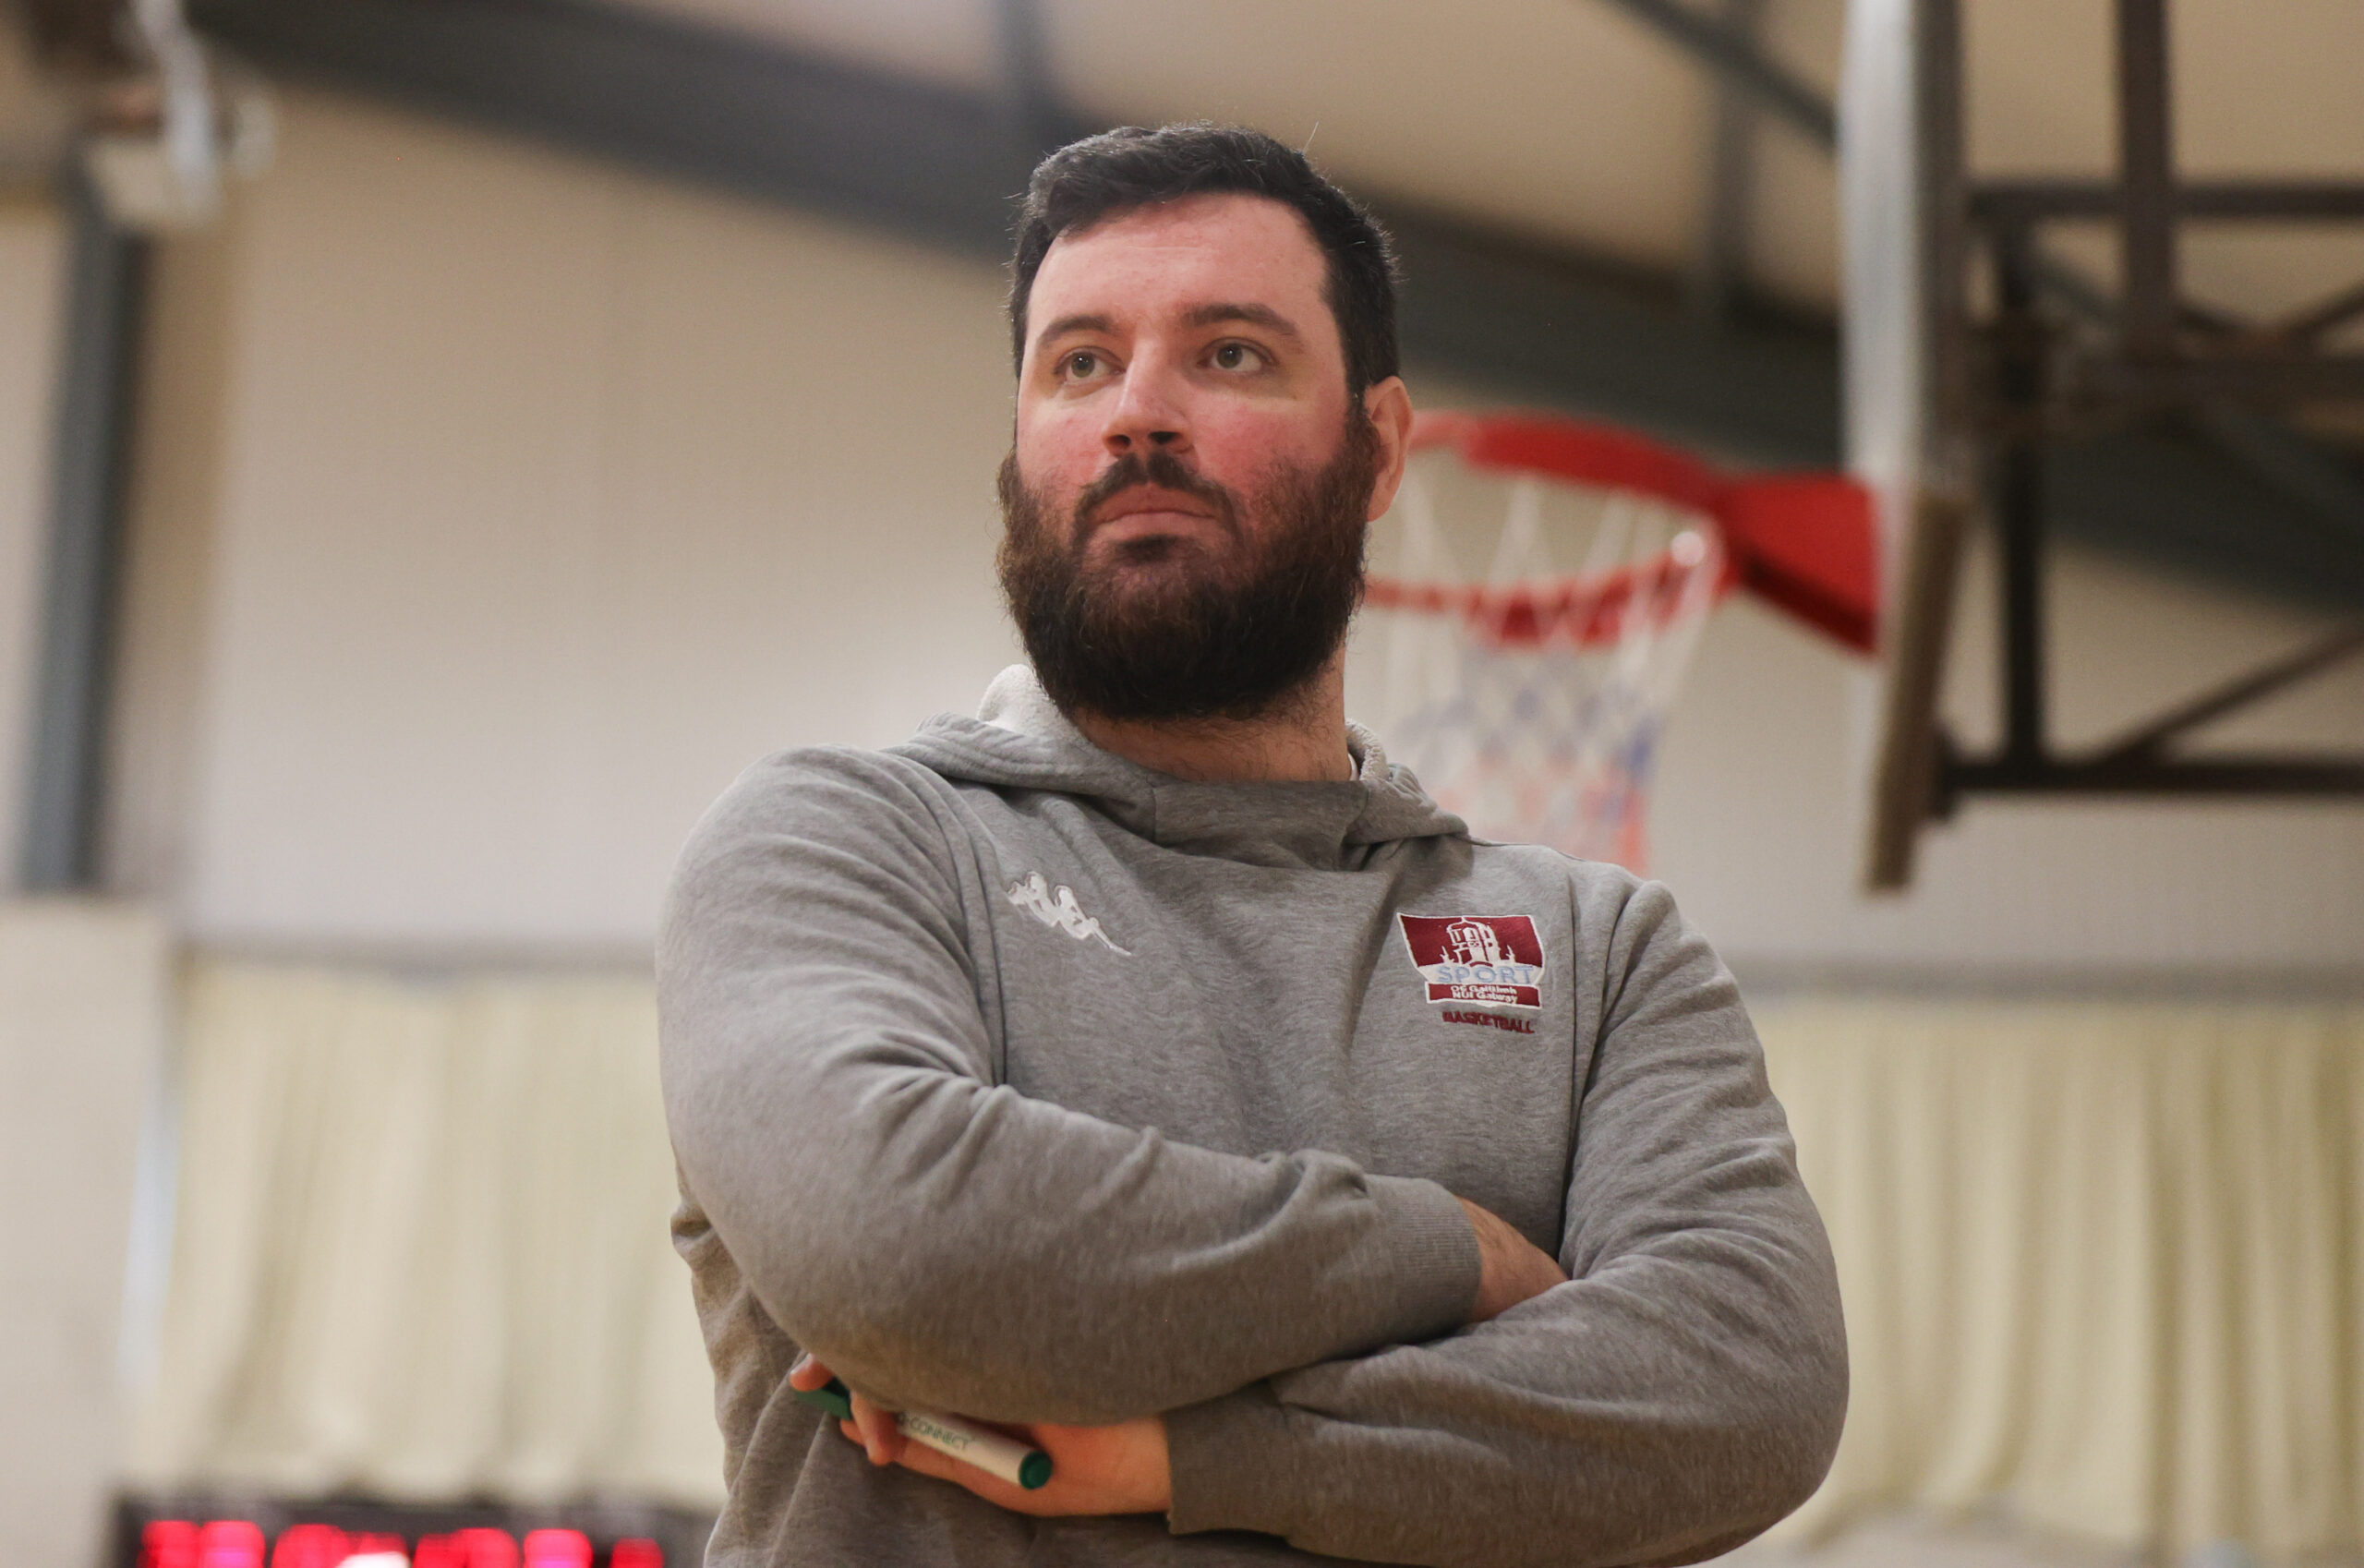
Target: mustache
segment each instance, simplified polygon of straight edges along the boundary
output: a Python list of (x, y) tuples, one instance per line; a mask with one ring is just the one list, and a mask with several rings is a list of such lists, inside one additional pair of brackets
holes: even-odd
[[(1064, 709), (1132, 720), (1257, 717), (1305, 689), (1343, 640), (1362, 589), (1365, 513), (1377, 471), (1378, 438), (1368, 418), (1350, 418), (1336, 453), (1321, 465), (1276, 464), (1235, 503), (1227, 490), (1155, 452), (1120, 458), (1084, 488), (1071, 535), (1043, 495), (1024, 481), (1013, 446), (996, 476), (1006, 525), (996, 561), (1001, 585), (1026, 650), (1053, 701)], [(1144, 585), (1094, 566), (1085, 546), (1089, 513), (1128, 487), (1151, 482), (1216, 509), (1233, 541), (1219, 560), (1200, 561)]]
[(1074, 544), (1079, 549), (1093, 527), (1092, 515), (1115, 496), (1129, 488), (1152, 486), (1204, 501), (1213, 509), (1221, 525), (1235, 539), (1238, 536), (1236, 499), (1226, 486), (1188, 470), (1173, 453), (1154, 448), (1146, 457), (1130, 451), (1118, 457), (1079, 493), (1074, 506)]

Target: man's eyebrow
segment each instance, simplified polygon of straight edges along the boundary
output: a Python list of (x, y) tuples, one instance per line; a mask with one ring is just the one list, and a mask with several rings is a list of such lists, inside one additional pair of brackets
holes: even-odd
[(1046, 324), (1034, 337), (1038, 346), (1067, 333), (1077, 332), (1092, 332), (1112, 335), (1116, 330), (1113, 320), (1104, 314), (1093, 313), (1076, 313), (1058, 318)]
[(1297, 327), (1278, 311), (1268, 306), (1253, 303), (1219, 302), (1198, 306), (1187, 312), (1184, 319), (1187, 326), (1204, 327), (1229, 322), (1244, 322), (1260, 326), (1293, 341), (1302, 336)]

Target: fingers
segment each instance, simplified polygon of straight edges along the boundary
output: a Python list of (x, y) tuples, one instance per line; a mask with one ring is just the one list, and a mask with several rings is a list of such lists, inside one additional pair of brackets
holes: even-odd
[(984, 1501), (1009, 1512), (1038, 1517), (1046, 1517), (1105, 1512), (1074, 1492), (1059, 1477), (1037, 1490), (1022, 1489), (978, 1468), (917, 1444), (910, 1444), (901, 1462), (904, 1467), (959, 1486)]
[(1468, 1200), (1461, 1199), (1478, 1243), (1481, 1263), (1479, 1288), (1470, 1314), (1472, 1321), (1484, 1321), (1562, 1283), (1568, 1278), (1554, 1258), (1537, 1248), (1505, 1220)]
[[(859, 1393), (849, 1397), (853, 1418), (838, 1423), (842, 1434), (863, 1446), (873, 1465), (888, 1465), (899, 1459), (908, 1444), (896, 1424), (895, 1416)], [(791, 1388), (803, 1392), (818, 1390), (833, 1381), (833, 1370), (808, 1354), (800, 1358), (791, 1368), (788, 1378)]]
[(866, 1455), (874, 1465), (883, 1465), (893, 1461), (880, 1459), (875, 1451), (872, 1449), (861, 1429), (852, 1419), (845, 1419), (838, 1423), (840, 1433), (848, 1440), (863, 1448)]
[[(985, 1501), (1009, 1511), (1040, 1516), (1071, 1511), (1059, 1505), (1063, 1500), (1051, 1487), (1031, 1491), (920, 1444), (909, 1442), (897, 1433), (899, 1454), (891, 1461), (879, 1461), (874, 1451), (870, 1451), (873, 1464), (897, 1464), (918, 1474), (959, 1485)], [(839, 1422), (840, 1433), (858, 1444), (865, 1441), (853, 1420)]]
[(913, 1442), (906, 1445), (899, 1464), (916, 1473), (958, 1485), (990, 1503), (1012, 1512), (1038, 1515), (1063, 1513), (1055, 1478), (1051, 1487), (1031, 1491), (1013, 1485), (984, 1471)]
[[(959, 1485), (986, 1501), (1011, 1511), (1037, 1514), (1067, 1511), (1055, 1506), (1058, 1499), (1045, 1496), (1046, 1490), (1028, 1490), (905, 1438), (895, 1423), (895, 1416), (859, 1393), (850, 1397), (854, 1417), (838, 1422), (841, 1436), (863, 1448), (873, 1465), (900, 1465), (922, 1475)], [(790, 1369), (791, 1385), (818, 1388), (829, 1379), (826, 1367), (814, 1374), (808, 1369), (816, 1365), (808, 1359)]]
[(862, 1394), (856, 1393), (851, 1398), (853, 1437), (863, 1445), (872, 1463), (876, 1465), (892, 1465), (904, 1456), (910, 1446), (896, 1424), (894, 1414), (884, 1409)]

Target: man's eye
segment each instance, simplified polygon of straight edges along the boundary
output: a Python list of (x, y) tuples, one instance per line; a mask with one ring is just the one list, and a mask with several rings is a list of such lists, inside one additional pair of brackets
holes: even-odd
[(1262, 362), (1262, 355), (1251, 346), (1238, 343), (1226, 343), (1216, 347), (1211, 357), (1212, 363), (1219, 369), (1233, 370), (1253, 368)]
[(1063, 365), (1063, 374), (1069, 379), (1090, 378), (1100, 367), (1100, 356), (1091, 351), (1075, 351), (1066, 356)]

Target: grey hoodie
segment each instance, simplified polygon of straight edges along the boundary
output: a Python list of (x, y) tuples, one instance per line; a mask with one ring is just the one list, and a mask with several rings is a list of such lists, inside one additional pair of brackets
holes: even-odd
[[(1209, 786), (1172, 779), (1092, 747), (1019, 668), (997, 680), (978, 719), (942, 716), (888, 753), (816, 748), (772, 756), (742, 775), (695, 829), (669, 895), (657, 950), (664, 1087), (683, 1196), (675, 1222), (716, 1374), (729, 1496), (707, 1561), (732, 1568), (802, 1564), (1246, 1564), (1330, 1557), (1423, 1564), (1619, 1564), (1691, 1561), (1739, 1544), (1803, 1501), (1827, 1468), (1845, 1407), (1844, 1340), (1830, 1257), (1732, 979), (1658, 885), (1546, 850), (1477, 840), (1357, 730), (1353, 782)], [(878, 1471), (785, 1384), (801, 1345), (877, 1399), (1004, 1421), (1099, 1423), (1164, 1412), (1174, 1478), (1169, 1515), (1034, 1522), (899, 1467)], [(1483, 1324), (1468, 1325), (1479, 1256), (1456, 1193), (1495, 1211), (1563, 1263), (1571, 1281)]]

